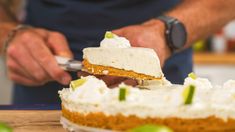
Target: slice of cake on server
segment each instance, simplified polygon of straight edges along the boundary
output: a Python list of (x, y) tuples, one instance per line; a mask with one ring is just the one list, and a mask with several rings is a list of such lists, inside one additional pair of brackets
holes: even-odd
[(83, 56), (84, 62), (83, 60), (84, 71), (88, 72), (92, 74), (105, 75), (118, 76), (127, 77), (140, 80), (159, 80), (163, 78), (163, 74), (161, 68), (159, 59), (156, 53), (153, 49), (148, 48), (136, 47), (131, 47), (129, 41), (123, 37), (120, 37), (110, 32), (106, 32), (105, 37), (101, 42), (99, 47), (91, 47), (83, 49)]

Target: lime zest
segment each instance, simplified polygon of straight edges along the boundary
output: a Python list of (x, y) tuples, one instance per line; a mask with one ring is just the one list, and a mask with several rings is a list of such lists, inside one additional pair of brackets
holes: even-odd
[(124, 87), (120, 87), (119, 92), (119, 101), (125, 101), (126, 99), (127, 89)]
[(112, 32), (108, 31), (105, 33), (105, 38), (109, 39), (114, 38), (114, 34)]
[(71, 80), (70, 87), (74, 90), (78, 87), (79, 87), (85, 83), (86, 81), (86, 79), (82, 78), (83, 79), (79, 79), (72, 81)]
[(182, 95), (184, 99), (184, 104), (187, 105), (192, 104), (193, 100), (194, 92), (195, 94), (195, 86), (193, 85), (189, 85), (189, 86), (185, 88), (182, 94)]
[(195, 80), (196, 78), (197, 80), (197, 77), (195, 73), (192, 72), (188, 74), (188, 78), (189, 77)]
[(158, 125), (148, 124), (144, 124), (146, 125), (142, 125), (129, 130), (126, 132), (173, 132), (173, 130), (166, 126), (162, 125)]

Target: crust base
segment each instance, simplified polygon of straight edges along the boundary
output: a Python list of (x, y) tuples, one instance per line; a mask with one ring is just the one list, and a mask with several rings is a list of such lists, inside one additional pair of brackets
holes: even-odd
[(195, 119), (190, 119), (172, 118), (168, 118), (164, 119), (160, 118), (144, 118), (144, 119), (136, 117), (137, 116), (133, 115), (127, 117), (120, 114), (113, 116), (106, 116), (105, 114), (101, 113), (90, 113), (85, 115), (78, 112), (72, 112), (68, 110), (62, 105), (62, 116), (76, 124), (86, 126), (105, 129), (116, 130), (120, 131), (127, 130), (140, 125), (147, 124), (153, 124), (164, 125), (168, 126), (176, 132), (234, 132), (235, 130), (235, 120), (233, 119), (228, 119), (226, 122), (221, 119), (217, 118), (213, 116), (207, 118)]
[(83, 63), (84, 70), (83, 68), (83, 70), (92, 74), (101, 75), (108, 75), (115, 76), (126, 77), (139, 80), (159, 80), (163, 78), (161, 77), (157, 78), (153, 76), (143, 74), (134, 72), (135, 71), (129, 71), (120, 69), (107, 66), (104, 66), (92, 64), (89, 62), (87, 61), (89, 60), (84, 59), (82, 63)]

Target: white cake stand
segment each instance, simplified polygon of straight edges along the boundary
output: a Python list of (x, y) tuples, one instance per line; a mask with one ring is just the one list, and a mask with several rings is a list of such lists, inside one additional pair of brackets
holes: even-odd
[(66, 119), (65, 117), (61, 116), (60, 123), (62, 124), (63, 128), (69, 131), (70, 132), (118, 132), (116, 131), (115, 131), (104, 129), (97, 128), (84, 126), (78, 125)]

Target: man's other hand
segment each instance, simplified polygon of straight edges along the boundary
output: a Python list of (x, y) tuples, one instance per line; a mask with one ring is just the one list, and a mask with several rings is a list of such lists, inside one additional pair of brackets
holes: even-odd
[(66, 72), (59, 67), (53, 55), (58, 55), (68, 57), (73, 57), (72, 53), (69, 48), (66, 38), (61, 33), (49, 31), (44, 29), (36, 28), (29, 28), (17, 32), (17, 33), (10, 43), (7, 49), (6, 54), (6, 63), (8, 71), (8, 75), (10, 79), (19, 84), (30, 86), (39, 86), (44, 84), (50, 81), (56, 81), (64, 85), (68, 85), (71, 80), (71, 76)]
[(161, 63), (161, 66), (163, 66), (165, 61), (170, 55), (171, 53), (169, 48), (165, 41), (164, 31), (165, 29), (164, 25), (161, 21), (157, 20), (151, 20), (139, 25), (133, 25), (121, 28), (122, 29), (113, 30), (114, 33), (120, 36), (126, 37), (129, 40), (133, 47), (143, 47), (150, 48), (154, 49), (156, 53), (157, 53)]

